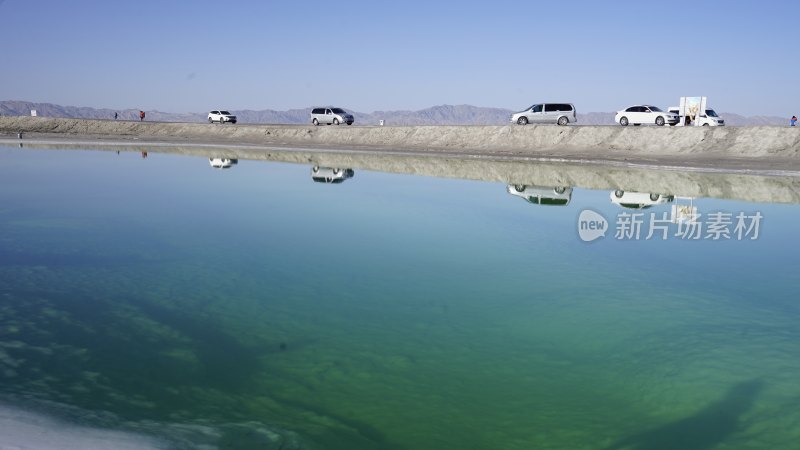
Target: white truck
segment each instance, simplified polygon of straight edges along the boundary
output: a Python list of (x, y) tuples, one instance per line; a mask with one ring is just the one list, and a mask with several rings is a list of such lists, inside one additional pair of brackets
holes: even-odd
[(679, 115), (679, 120), (676, 126), (724, 126), (725, 124), (723, 119), (717, 115), (715, 111), (707, 106), (707, 97), (681, 97), (679, 106), (670, 107), (668, 111)]

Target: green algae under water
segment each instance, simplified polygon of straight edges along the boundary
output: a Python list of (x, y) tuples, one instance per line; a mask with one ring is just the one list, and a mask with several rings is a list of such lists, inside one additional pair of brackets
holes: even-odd
[(588, 206), (612, 218), (619, 210), (604, 192), (576, 190), (568, 207), (533, 206), (506, 194), (501, 184), (361, 172), (340, 185), (312, 183), (307, 166), (247, 161), (227, 171), (212, 170), (204, 159), (152, 154), (145, 160), (126, 153), (0, 149), (0, 400), (8, 406), (65, 405), (77, 424), (150, 433), (172, 447), (359, 449), (790, 449), (800, 440), (800, 312), (796, 225), (800, 207), (697, 199), (698, 207), (730, 211), (760, 211), (765, 217), (759, 240), (726, 242), (616, 241), (611, 236), (591, 244), (579, 241), (576, 230), (577, 213)]

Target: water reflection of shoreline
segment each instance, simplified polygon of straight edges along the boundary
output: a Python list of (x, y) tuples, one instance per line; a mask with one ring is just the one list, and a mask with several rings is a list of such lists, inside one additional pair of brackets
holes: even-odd
[[(800, 203), (800, 177), (793, 175), (707, 172), (687, 170), (680, 168), (650, 168), (542, 161), (529, 161), (525, 162), (453, 157), (445, 155), (413, 156), (389, 155), (343, 150), (329, 151), (266, 149), (254, 149), (220, 146), (148, 146), (148, 151), (168, 154), (200, 156), (213, 159), (223, 153), (232, 159), (307, 164), (311, 163), (320, 167), (341, 167), (382, 172), (519, 184), (535, 186), (569, 186), (576, 188), (599, 190), (623, 189), (636, 192), (672, 193), (688, 197), (700, 197), (774, 203)], [(87, 143), (75, 144), (48, 144), (27, 142), (25, 149), (43, 149), (66, 150), (72, 149), (110, 151), (125, 150), (142, 151), (142, 145), (109, 145)]]

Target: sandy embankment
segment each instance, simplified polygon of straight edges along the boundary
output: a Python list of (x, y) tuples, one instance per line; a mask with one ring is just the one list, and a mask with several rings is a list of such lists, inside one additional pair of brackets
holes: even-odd
[(630, 162), (644, 164), (739, 170), (773, 170), (800, 171), (800, 129), (785, 127), (696, 127), (544, 126), (437, 126), (385, 127), (286, 125), (227, 125), (196, 123), (164, 123), (0, 116), (0, 133), (12, 136), (21, 131), (28, 138), (66, 138), (128, 140), (181, 143), (243, 145), (268, 148), (294, 147), (343, 149), (376, 152), (408, 149), (418, 153), (472, 157), (501, 156), (505, 159), (518, 158), (522, 160), (535, 158), (609, 162)]

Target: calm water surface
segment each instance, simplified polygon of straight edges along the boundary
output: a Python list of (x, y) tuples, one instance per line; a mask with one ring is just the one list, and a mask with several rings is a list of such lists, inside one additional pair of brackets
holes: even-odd
[[(624, 209), (611, 201), (610, 192), (574, 189), (566, 206), (533, 205), (507, 192), (504, 184), (358, 171), (341, 184), (312, 182), (310, 166), (244, 161), (225, 171), (211, 168), (207, 159), (174, 155), (0, 148), (0, 445), (43, 445), (26, 427), (52, 420), (61, 436), (46, 442), (101, 442), (97, 448), (422, 449), (795, 449), (800, 437), (800, 326), (798, 236), (800, 206), (693, 199), (700, 213), (761, 214), (757, 239), (645, 239), (647, 222), (640, 239), (614, 239), (619, 214), (670, 213), (670, 203), (639, 210)], [(610, 232), (590, 244), (578, 238), (578, 215), (588, 207), (609, 220)]]

